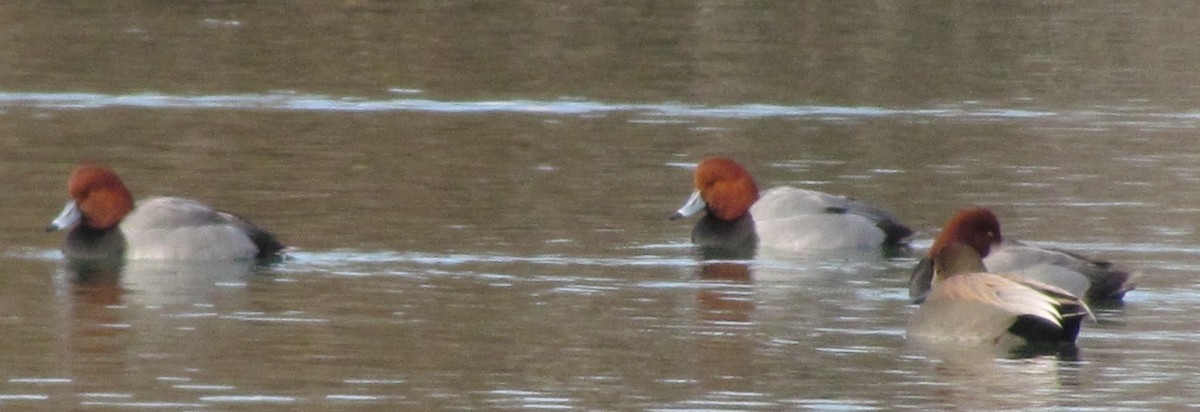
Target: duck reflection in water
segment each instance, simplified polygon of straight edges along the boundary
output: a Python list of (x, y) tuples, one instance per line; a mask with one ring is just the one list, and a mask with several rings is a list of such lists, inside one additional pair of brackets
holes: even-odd
[(120, 284), (120, 260), (111, 262), (79, 261), (68, 261), (58, 267), (54, 276), (56, 291), (55, 295), (57, 311), (53, 339), (53, 351), (64, 376), (70, 378), (72, 387), (78, 393), (96, 391), (100, 388), (122, 382), (132, 362), (128, 355), (130, 340), (137, 336), (128, 327), (127, 311), (123, 310), (124, 304), (124, 291)]
[(697, 311), (696, 340), (697, 377), (702, 386), (713, 392), (744, 392), (752, 390), (749, 383), (756, 374), (753, 361), (757, 347), (756, 326), (752, 320), (755, 307), (753, 280), (748, 262), (734, 261), (703, 261), (700, 266), (697, 275), (702, 286), (696, 291)]
[(117, 258), (104, 260), (68, 260), (61, 266), (57, 276), (59, 288), (64, 289), (58, 296), (71, 299), (62, 306), (71, 308), (71, 323), (80, 330), (73, 330), (73, 334), (87, 336), (116, 334), (123, 329), (118, 328), (104, 327), (104, 325), (115, 325), (124, 323), (118, 316), (119, 312), (113, 309), (123, 304), (124, 290), (121, 285), (121, 270), (124, 263)]
[(930, 383), (939, 388), (927, 394), (959, 410), (1016, 410), (1057, 409), (1062, 407), (1061, 399), (1044, 395), (1053, 388), (1081, 388), (1086, 380), (1081, 378), (1081, 369), (1084, 363), (1079, 361), (1078, 352), (1074, 346), (1064, 347), (1057, 351), (1047, 350), (1040, 352), (1013, 352), (994, 346), (969, 345), (909, 340), (908, 347), (916, 357), (924, 360), (924, 366), (928, 371), (920, 372), (920, 376), (927, 376)]
[(78, 292), (93, 292), (99, 289), (111, 290), (106, 292), (128, 301), (119, 303), (139, 305), (190, 305), (207, 302), (214, 295), (230, 289), (222, 285), (244, 284), (252, 278), (258, 269), (269, 267), (267, 263), (251, 261), (180, 262), (111, 259), (68, 259), (63, 266), (63, 274)]
[(701, 319), (708, 321), (731, 322), (749, 322), (751, 314), (755, 308), (752, 291), (752, 278), (748, 264), (740, 262), (722, 261), (706, 261), (701, 264), (698, 276), (701, 281), (705, 282), (705, 286), (697, 292), (697, 297)]
[(197, 311), (210, 312), (245, 306), (248, 288), (240, 285), (253, 278), (254, 262), (173, 262), (129, 261), (121, 259), (67, 259), (58, 267), (55, 276), (57, 307), (61, 308), (55, 328), (54, 346), (55, 356), (67, 370), (63, 372), (81, 392), (110, 390), (119, 391), (129, 383), (131, 366), (143, 363), (145, 354), (167, 354), (174, 359), (215, 359), (228, 355), (217, 346), (203, 343), (220, 338), (213, 335), (215, 317), (195, 316)]

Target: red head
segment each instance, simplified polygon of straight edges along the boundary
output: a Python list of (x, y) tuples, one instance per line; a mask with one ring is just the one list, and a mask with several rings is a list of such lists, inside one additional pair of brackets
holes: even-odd
[(68, 185), (69, 196), (75, 201), (84, 217), (84, 224), (95, 229), (106, 229), (117, 225), (133, 208), (133, 200), (130, 192), (114, 172), (102, 166), (94, 165), (82, 165), (75, 169), (69, 178)]
[(715, 217), (724, 220), (735, 220), (746, 214), (750, 208), (758, 199), (758, 189), (752, 177), (741, 165), (730, 159), (722, 157), (713, 157), (704, 160), (698, 164), (694, 174), (695, 187), (700, 193), (702, 198), (707, 205), (707, 211)]
[(952, 243), (960, 243), (969, 246), (977, 252), (980, 257), (986, 257), (990, 251), (991, 246), (1003, 240), (998, 219), (989, 209), (981, 207), (960, 210), (948, 221), (930, 249), (931, 254)]

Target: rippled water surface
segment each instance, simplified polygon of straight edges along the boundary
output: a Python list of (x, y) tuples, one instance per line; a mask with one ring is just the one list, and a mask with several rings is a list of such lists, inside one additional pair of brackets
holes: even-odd
[[(1200, 199), (1200, 46), (1195, 42), (1200, 9), (1135, 2), (903, 3), (658, 1), (645, 4), (566, 2), (394, 2), (356, 0), (333, 2), (237, 2), (7, 3), (0, 14), (0, 179), (6, 191), (0, 237), (0, 410), (369, 410), (508, 409), (609, 410), (1182, 409), (1200, 407), (1197, 332)], [(1110, 259), (1140, 274), (1139, 287), (1122, 305), (1094, 307), (1098, 320), (1084, 325), (1077, 354), (1011, 359), (982, 350), (921, 347), (905, 340), (908, 272), (950, 213), (969, 205), (989, 205), (1000, 215), (1006, 236)], [(65, 200), (65, 177), (79, 161), (101, 161), (117, 170), (136, 196), (184, 195), (246, 216), (275, 231), (295, 251), (271, 265), (130, 263), (119, 273), (80, 281), (57, 252), (62, 236), (41, 231)], [(847, 195), (887, 208), (919, 232), (910, 255), (886, 258), (870, 253), (761, 256), (751, 261), (703, 261), (687, 242), (693, 222), (666, 219), (691, 191), (691, 166), (705, 155), (729, 155), (747, 166), (763, 188), (787, 184)]]

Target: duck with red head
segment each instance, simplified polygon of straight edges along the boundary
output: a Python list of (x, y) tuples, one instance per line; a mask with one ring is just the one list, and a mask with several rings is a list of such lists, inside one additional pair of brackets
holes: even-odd
[(759, 247), (787, 252), (840, 249), (894, 248), (901, 245), (912, 232), (888, 213), (866, 204), (835, 195), (789, 187), (777, 187), (760, 194), (754, 180), (744, 167), (729, 158), (715, 157), (700, 161), (694, 172), (695, 191), (682, 207), (673, 214), (672, 219), (685, 217), (704, 210), (706, 215), (693, 228), (692, 239), (708, 258), (751, 258)]
[(75, 169), (68, 180), (68, 193), (71, 199), (47, 231), (70, 229), (63, 252), (69, 259), (107, 259), (179, 261), (264, 259), (276, 256), (284, 249), (274, 235), (243, 218), (213, 209), (195, 201), (180, 198), (160, 197), (144, 199), (135, 206), (129, 190), (112, 170), (99, 165), (84, 165)]
[[(1129, 272), (1116, 268), (1108, 262), (1086, 258), (1076, 254), (1059, 250), (1041, 248), (1006, 239), (1002, 236), (998, 219), (991, 210), (981, 207), (962, 209), (948, 221), (930, 249), (931, 253), (951, 243), (961, 243), (969, 246), (983, 258), (984, 266), (994, 273), (1010, 273), (1058, 287), (1092, 302), (1121, 300), (1126, 292), (1134, 289), (1136, 285)], [(919, 303), (929, 291), (934, 270), (931, 255), (920, 260), (910, 276), (910, 296)]]
[(997, 344), (1009, 350), (1033, 345), (1074, 344), (1083, 320), (1091, 317), (1090, 310), (1079, 298), (1059, 288), (1039, 282), (1022, 278), (989, 273), (974, 245), (952, 242), (938, 247), (931, 255), (935, 273), (928, 298), (913, 315), (908, 324), (907, 335), (912, 339), (931, 342), (948, 342), (979, 344)]

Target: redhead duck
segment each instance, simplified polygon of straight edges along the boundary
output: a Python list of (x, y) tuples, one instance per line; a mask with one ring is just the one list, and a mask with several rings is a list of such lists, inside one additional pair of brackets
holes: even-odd
[(160, 197), (144, 199), (135, 206), (129, 190), (112, 170), (98, 165), (83, 165), (74, 170), (68, 181), (68, 190), (71, 200), (46, 230), (51, 231), (72, 228), (67, 237), (63, 253), (70, 259), (176, 260), (183, 261), (212, 260), (244, 260), (276, 256), (283, 248), (274, 235), (243, 218), (213, 209), (195, 201), (180, 198)]
[(835, 249), (898, 247), (913, 232), (886, 212), (866, 204), (835, 195), (789, 187), (773, 188), (760, 195), (753, 178), (740, 164), (728, 158), (714, 157), (699, 162), (694, 173), (695, 192), (672, 216), (672, 220), (689, 216), (702, 210), (706, 212), (693, 229), (692, 239), (709, 257), (750, 257), (758, 247), (792, 252)]
[(1083, 320), (1092, 317), (1089, 309), (1079, 298), (1057, 287), (1020, 277), (988, 273), (984, 262), (973, 246), (954, 242), (942, 246), (933, 253), (934, 276), (932, 280), (932, 288), (925, 301), (910, 318), (906, 334), (911, 338), (927, 341), (946, 341), (992, 343), (1007, 347), (1048, 344), (1069, 344), (1075, 341)]
[[(960, 242), (973, 248), (979, 255), (984, 257), (984, 264), (990, 269), (997, 272), (1012, 273), (1058, 287), (1091, 302), (1122, 299), (1125, 293), (1137, 287), (1129, 272), (1114, 267), (1111, 263), (1087, 258), (1069, 252), (1026, 245), (1003, 237), (997, 217), (987, 208), (978, 207), (961, 210), (949, 220), (931, 247), (932, 252), (952, 242)], [(918, 302), (928, 292), (933, 272), (930, 257), (925, 257), (914, 269), (910, 278), (910, 296)]]

